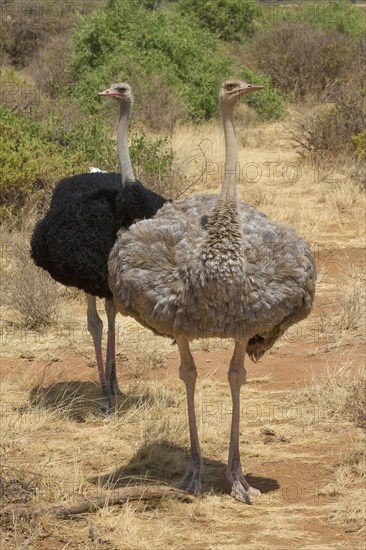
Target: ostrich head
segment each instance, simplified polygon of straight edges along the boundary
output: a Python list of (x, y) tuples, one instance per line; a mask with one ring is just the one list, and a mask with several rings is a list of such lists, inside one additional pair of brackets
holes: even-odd
[(104, 91), (98, 93), (99, 96), (107, 96), (115, 98), (121, 104), (126, 104), (126, 103), (131, 105), (133, 102), (133, 97), (132, 93), (131, 88), (128, 83), (115, 83), (117, 84), (112, 84), (109, 88)]
[(261, 90), (263, 87), (259, 85), (254, 84), (250, 84), (242, 80), (238, 79), (228, 79), (223, 81), (220, 90), (220, 105), (224, 104), (231, 105), (235, 104), (242, 96), (255, 91)]

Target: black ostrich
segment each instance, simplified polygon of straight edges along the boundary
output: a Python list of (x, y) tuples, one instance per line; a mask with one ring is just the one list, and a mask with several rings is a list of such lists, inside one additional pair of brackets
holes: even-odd
[[(88, 330), (93, 338), (100, 382), (103, 395), (110, 407), (112, 403), (112, 397), (119, 393), (115, 364), (115, 320), (116, 312), (108, 282), (108, 272), (107, 265), (109, 253), (115, 242), (117, 231), (121, 228), (128, 228), (134, 221), (152, 217), (166, 201), (163, 197), (145, 188), (134, 176), (130, 159), (128, 145), (128, 119), (133, 100), (131, 89), (128, 84), (122, 83), (113, 85), (99, 95), (112, 97), (118, 100), (120, 111), (117, 133), (117, 146), (119, 163), (121, 174), (100, 172), (80, 174), (61, 180), (54, 189), (49, 209), (44, 217), (36, 224), (31, 240), (31, 255), (36, 265), (44, 269), (57, 281), (67, 286), (77, 287), (86, 293), (87, 305), (87, 322)], [(96, 307), (96, 296), (105, 299), (105, 309), (108, 321), (108, 334), (106, 364), (105, 370), (102, 355), (102, 334), (103, 324)]]

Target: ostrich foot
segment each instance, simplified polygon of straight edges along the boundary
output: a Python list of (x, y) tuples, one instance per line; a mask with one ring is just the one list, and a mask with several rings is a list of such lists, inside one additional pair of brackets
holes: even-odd
[(198, 460), (197, 463), (194, 462), (192, 458), (188, 462), (185, 473), (181, 479), (173, 485), (177, 488), (185, 490), (190, 494), (195, 496), (199, 494), (201, 490), (201, 478), (203, 467), (203, 463)]
[(102, 384), (101, 391), (102, 389), (102, 395), (100, 399), (98, 400), (100, 404), (100, 411), (103, 416), (105, 415), (109, 415), (113, 408), (113, 400), (112, 396), (110, 392), (107, 388), (108, 388), (106, 384)]
[(249, 485), (249, 484), (246, 480), (244, 474), (239, 466), (238, 471), (236, 471), (227, 476), (232, 485), (231, 495), (237, 500), (244, 503), (249, 504), (253, 504), (252, 495), (256, 497), (261, 495), (261, 492), (257, 489)]
[(259, 496), (260, 492), (256, 489), (249, 487), (249, 490), (246, 490), (240, 482), (241, 481), (235, 481), (232, 483), (232, 487), (231, 496), (233, 497), (237, 500), (244, 503), (252, 505), (253, 503), (251, 496)]

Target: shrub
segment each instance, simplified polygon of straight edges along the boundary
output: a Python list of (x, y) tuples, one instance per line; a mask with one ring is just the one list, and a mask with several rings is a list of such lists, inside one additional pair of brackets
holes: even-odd
[[(364, 108), (366, 97), (366, 89), (357, 89), (351, 83), (339, 91), (339, 98), (338, 102), (310, 115), (306, 116), (299, 122), (295, 124), (291, 130), (295, 146), (301, 154), (311, 153), (315, 153), (319, 155), (343, 155), (351, 152), (354, 141), (354, 136), (360, 135), (359, 143), (362, 143), (362, 135), (366, 126), (366, 113)], [(350, 87), (353, 88), (352, 94), (348, 91)], [(357, 152), (357, 148), (352, 151)]]
[(354, 153), (354, 154), (357, 158), (362, 159), (366, 158), (366, 130), (363, 130), (362, 132), (356, 135), (352, 136), (351, 141), (351, 149)]
[[(137, 0), (117, 0), (109, 7), (95, 11), (81, 21), (75, 34), (70, 62), (70, 71), (75, 84), (73, 92), (79, 102), (86, 106), (90, 112), (95, 112), (100, 104), (94, 92), (114, 80), (128, 80), (136, 91), (137, 101), (141, 99), (145, 114), (142, 119), (155, 129), (171, 128), (175, 120), (169, 115), (162, 124), (166, 113), (186, 113), (190, 120), (199, 122), (217, 115), (217, 90), (222, 79), (236, 73), (233, 61), (223, 52), (217, 39), (194, 20), (174, 11), (164, 10), (151, 11), (142, 7)], [(264, 108), (263, 100), (251, 100), (254, 108), (258, 107), (262, 118), (269, 118), (271, 111), (276, 114), (280, 100), (274, 90), (266, 96), (268, 108)]]
[[(107, 171), (118, 171), (118, 165), (115, 140), (108, 137), (110, 130), (95, 115), (63, 117), (60, 113), (52, 113), (42, 123), (33, 121), (28, 117), (19, 117), (7, 109), (0, 109), (0, 168), (2, 175), (0, 186), (0, 199), (6, 205), (18, 208), (29, 194), (39, 189), (50, 189), (63, 177), (88, 171), (91, 165), (96, 165)], [(136, 172), (146, 183), (167, 196), (174, 197), (182, 194), (182, 180), (173, 170), (173, 152), (166, 138), (148, 139), (143, 135), (133, 134), (131, 141), (131, 156)]]
[(38, 124), (33, 122), (28, 118), (19, 118), (8, 110), (0, 109), (0, 163), (2, 176), (0, 187), (0, 191), (2, 202), (12, 202), (35, 189), (44, 187), (48, 184), (72, 172), (73, 167), (82, 166), (82, 159), (78, 153), (74, 152), (58, 151), (55, 145), (44, 140), (40, 136), (40, 128)]
[(227, 41), (241, 41), (246, 37), (252, 35), (256, 30), (258, 18), (259, 20), (263, 12), (254, 0), (210, 0), (205, 2), (201, 0), (183, 0), (180, 4), (180, 8), (182, 12), (190, 16), (194, 13), (200, 22), (221, 39)]
[(7, 67), (0, 67), (0, 106), (17, 113), (30, 114), (39, 105), (41, 98), (41, 93), (30, 79), (11, 68)]
[(10, 264), (6, 272), (2, 278), (2, 290), (5, 294), (5, 303), (19, 314), (21, 318), (21, 324), (27, 328), (32, 330), (51, 325), (56, 321), (59, 303), (59, 298), (57, 290), (57, 283), (44, 271), (36, 267), (30, 257), (28, 249), (23, 242), (18, 242), (14, 239), (10, 240), (8, 246), (11, 244), (11, 253)]
[(168, 133), (172, 132), (176, 124), (179, 119), (185, 118), (187, 109), (183, 100), (180, 96), (158, 73), (150, 76), (148, 80), (144, 78), (137, 79), (133, 89), (134, 95), (138, 104), (138, 109), (134, 110), (134, 120), (136, 118), (155, 132), (167, 131)]
[(362, 11), (353, 5), (347, 0), (333, 0), (329, 2), (314, 2), (288, 3), (264, 4), (260, 23), (262, 27), (269, 27), (273, 25), (286, 24), (284, 23), (296, 25), (304, 22), (327, 31), (335, 31), (356, 37), (360, 37), (366, 30), (365, 20)]
[(130, 152), (132, 162), (136, 176), (140, 179), (151, 189), (169, 199), (176, 199), (185, 195), (194, 188), (195, 182), (187, 179), (182, 173), (181, 167), (176, 167), (174, 152), (169, 141), (169, 137), (160, 137), (154, 140), (148, 138), (143, 134), (132, 134)]
[(144, 134), (132, 134), (131, 139), (131, 161), (137, 175), (145, 174), (148, 179), (160, 179), (165, 177), (171, 171), (174, 155), (173, 150), (169, 146), (167, 137), (162, 137), (155, 140), (148, 140)]
[(0, 163), (2, 175), (0, 186), (1, 199), (7, 203), (20, 201), (30, 192), (52, 186), (63, 177), (78, 173), (87, 172), (91, 164), (99, 164), (106, 169), (116, 168), (117, 160), (115, 145), (111, 140), (107, 139), (107, 128), (94, 117), (90, 115), (82, 119), (70, 119), (65, 123), (60, 114), (55, 113), (42, 123), (32, 121), (29, 117), (18, 117), (10, 111), (5, 109), (0, 109), (0, 125), (1, 129), (0, 144)]
[(18, 68), (22, 68), (28, 64), (30, 60), (41, 44), (43, 44), (47, 36), (51, 36), (65, 30), (65, 21), (60, 17), (56, 17), (56, 4), (47, 4), (44, 8), (41, 3), (31, 0), (22, 3), (14, 1), (7, 3), (4, 7), (4, 15), (1, 19), (0, 26), (0, 33), (1, 37), (0, 48), (6, 54), (12, 65)]
[[(37, 0), (5, 0), (2, 4), (2, 16), (0, 20), (0, 58), (15, 67), (20, 68), (26, 67), (40, 48), (48, 43), (50, 39), (58, 35), (64, 35), (73, 27), (76, 15), (86, 13), (95, 8), (98, 1), (88, 2), (81, 0), (73, 0), (73, 2), (41, 2)], [(104, 0), (99, 0), (100, 4)]]
[[(109, 126), (97, 117), (92, 115), (86, 115), (82, 113), (76, 118), (65, 119), (60, 112), (50, 114), (40, 127), (39, 132), (40, 137), (47, 143), (55, 147), (65, 158), (73, 153), (77, 154), (87, 172), (90, 165), (96, 165), (107, 171), (117, 170), (118, 165), (115, 140), (107, 138), (110, 131)], [(73, 166), (73, 173), (79, 173), (83, 171), (80, 166)]]
[(207, 119), (217, 113), (217, 91), (220, 80), (231, 73), (234, 65), (221, 49), (218, 40), (208, 31), (202, 28), (190, 18), (174, 12), (161, 10), (153, 11), (145, 9), (135, 0), (116, 0), (111, 6), (95, 11), (80, 21), (75, 35), (70, 62), (70, 70), (75, 82), (74, 93), (92, 112), (98, 105), (94, 91), (113, 80), (128, 80), (134, 86), (137, 80), (143, 79), (148, 83), (152, 75), (159, 74), (182, 99), (187, 105), (189, 118), (196, 121)]
[(321, 4), (319, 3), (306, 6), (303, 11), (303, 19), (316, 26), (319, 26), (325, 30), (330, 31), (336, 31), (340, 33), (348, 34), (356, 37), (361, 35), (366, 29), (365, 20), (362, 16), (362, 12), (356, 7), (346, 0), (335, 0)]
[(311, 95), (319, 98), (326, 94), (332, 94), (337, 86), (348, 79), (356, 71), (361, 73), (362, 45), (351, 37), (335, 32), (327, 33), (319, 28), (314, 28), (308, 23), (283, 23), (261, 32), (251, 42), (252, 55), (259, 69), (270, 76), (273, 84), (284, 92), (291, 93), (295, 99), (301, 99)]
[(49, 38), (46, 44), (40, 47), (36, 55), (34, 55), (26, 70), (34, 82), (36, 88), (53, 99), (58, 97), (61, 93), (62, 89), (68, 81), (68, 75), (66, 69), (66, 61), (70, 46), (70, 33), (60, 33)]

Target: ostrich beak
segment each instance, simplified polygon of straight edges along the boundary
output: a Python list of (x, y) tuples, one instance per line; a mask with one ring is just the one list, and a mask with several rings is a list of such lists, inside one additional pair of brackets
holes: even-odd
[(242, 83), (244, 84), (241, 86), (239, 91), (240, 95), (243, 94), (251, 92), (258, 91), (263, 89), (263, 86), (255, 84)]
[(119, 97), (120, 95), (116, 90), (110, 89), (105, 89), (107, 90), (98, 93), (98, 96), (104, 96), (115, 97)]

